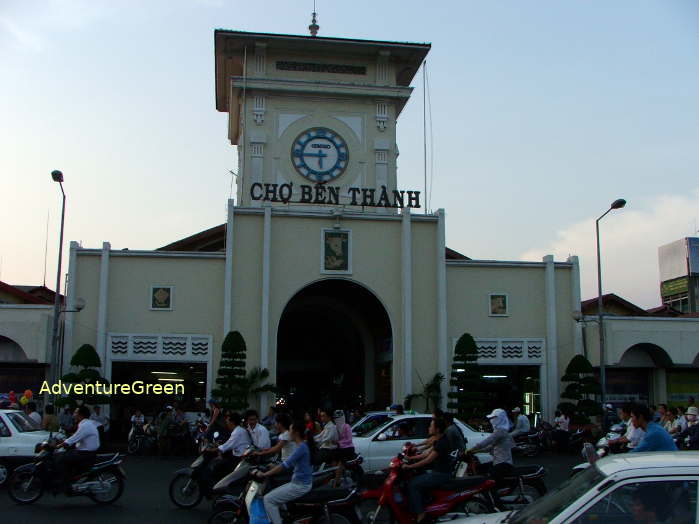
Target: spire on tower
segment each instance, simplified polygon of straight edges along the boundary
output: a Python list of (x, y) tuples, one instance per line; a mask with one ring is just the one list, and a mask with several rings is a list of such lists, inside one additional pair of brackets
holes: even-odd
[(319, 26), (317, 23), (317, 14), (315, 10), (315, 0), (314, 3), (314, 10), (312, 14), (312, 18), (311, 25), (307, 26), (310, 32), (313, 37), (317, 36), (318, 30), (319, 30)]

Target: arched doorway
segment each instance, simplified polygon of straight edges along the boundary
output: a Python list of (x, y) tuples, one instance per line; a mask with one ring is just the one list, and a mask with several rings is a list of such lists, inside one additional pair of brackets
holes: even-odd
[(318, 407), (335, 408), (350, 408), (360, 405), (384, 407), (391, 402), (392, 332), (388, 313), (375, 295), (359, 284), (343, 279), (328, 279), (311, 284), (300, 291), (288, 302), (281, 316), (277, 336), (277, 386), (290, 408), (299, 411)]
[(661, 347), (651, 343), (636, 343), (625, 350), (616, 365), (608, 366), (606, 371), (607, 397), (609, 401), (618, 404), (625, 402), (633, 402), (650, 403), (664, 401), (667, 394), (666, 380), (659, 380), (659, 373), (661, 369), (663, 373), (673, 367), (673, 363), (667, 352)]
[(20, 345), (14, 340), (8, 337), (0, 335), (0, 391), (23, 391), (26, 389), (30, 389), (37, 394), (44, 379), (46, 365), (28, 358), (26, 353)]

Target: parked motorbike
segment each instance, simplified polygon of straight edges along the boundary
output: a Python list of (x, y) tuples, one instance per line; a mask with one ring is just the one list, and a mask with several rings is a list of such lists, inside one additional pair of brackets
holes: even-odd
[[(359, 508), (362, 515), (362, 522), (366, 524), (386, 523), (409, 524), (413, 522), (415, 517), (409, 510), (405, 490), (406, 481), (414, 475), (413, 471), (403, 470), (401, 464), (408, 463), (407, 458), (415, 454), (417, 450), (413, 444), (407, 443), (399, 454), (391, 461), (386, 478), (382, 485), (362, 493), (362, 501)], [(425, 507), (426, 518), (432, 521), (444, 521), (451, 520), (475, 513), (491, 513), (495, 509), (486, 493), (496, 485), (494, 481), (483, 476), (467, 476), (452, 479), (430, 493), (431, 500)]]
[[(302, 497), (285, 505), (280, 512), (284, 523), (350, 524), (349, 516), (360, 517), (356, 512), (356, 504), (359, 499), (358, 488), (330, 488), (329, 485), (335, 475), (337, 468), (333, 467), (313, 472), (313, 486), (311, 491)], [(290, 475), (282, 475), (270, 478), (260, 479), (255, 473), (266, 468), (262, 466), (253, 468), (245, 472), (235, 471), (225, 477), (215, 485), (213, 490), (218, 496), (214, 505), (214, 510), (208, 521), (209, 524), (220, 524), (249, 521), (257, 513), (263, 512), (262, 497), (267, 491), (290, 481)], [(242, 480), (246, 481), (245, 489), (236, 496), (234, 487)]]
[[(529, 465), (525, 466), (514, 466), (510, 475), (503, 478), (501, 484), (497, 489), (497, 495), (500, 501), (500, 510), (505, 511), (518, 509), (531, 503), (547, 493), (547, 488), (544, 481), (546, 474), (545, 468), (540, 465)], [(482, 455), (468, 455), (463, 460), (467, 468), (457, 467), (457, 478), (469, 478), (468, 475), (488, 475), (492, 467), (492, 460), (486, 461), (482, 460)], [(495, 499), (489, 493), (490, 502), (495, 506)]]
[[(120, 465), (123, 460), (123, 455), (116, 453), (112, 455), (98, 455), (96, 463), (75, 473), (70, 480), (66, 495), (71, 496), (87, 496), (99, 504), (110, 504), (119, 499), (123, 492), (126, 474)], [(55, 443), (44, 442), (37, 445), (36, 451), (37, 455), (32, 463), (25, 464), (15, 469), (8, 483), (8, 492), (12, 500), (19, 504), (30, 504), (39, 500), (45, 490), (50, 490), (55, 495), (64, 490), (65, 486), (56, 486), (54, 480), (56, 476), (55, 459)]]
[(210, 467), (211, 461), (217, 456), (212, 446), (217, 446), (220, 442), (218, 439), (220, 433), (216, 432), (213, 435), (214, 440), (211, 446), (206, 448), (201, 451), (199, 456), (188, 467), (176, 470), (170, 483), (168, 492), (171, 500), (176, 506), (186, 509), (190, 509), (198, 505), (204, 497), (211, 495), (211, 484), (206, 479), (206, 469)]
[(542, 449), (540, 441), (540, 430), (535, 429), (526, 434), (517, 435), (514, 439), (515, 445), (511, 452), (530, 457), (537, 456)]
[(131, 429), (128, 435), (127, 452), (133, 455), (146, 453), (155, 448), (157, 441), (157, 435), (155, 429), (151, 424), (133, 424)]

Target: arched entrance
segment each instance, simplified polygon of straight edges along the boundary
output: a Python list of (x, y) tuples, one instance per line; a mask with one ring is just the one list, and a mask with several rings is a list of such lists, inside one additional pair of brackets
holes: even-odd
[(6, 392), (11, 390), (18, 391), (23, 391), (30, 388), (34, 393), (38, 394), (41, 384), (44, 379), (46, 365), (29, 359), (23, 348), (14, 340), (8, 337), (0, 335), (0, 391)]
[(625, 350), (616, 365), (608, 366), (606, 371), (607, 397), (609, 401), (618, 404), (625, 402), (635, 402), (648, 403), (664, 401), (667, 391), (666, 380), (660, 381), (660, 369), (663, 373), (673, 367), (673, 363), (667, 352), (661, 347), (651, 343), (636, 343)]
[(281, 316), (277, 336), (277, 386), (290, 407), (299, 411), (319, 407), (336, 408), (349, 408), (359, 405), (386, 407), (391, 401), (392, 330), (387, 312), (375, 295), (359, 284), (343, 279), (328, 279), (311, 284), (300, 291), (288, 302)]

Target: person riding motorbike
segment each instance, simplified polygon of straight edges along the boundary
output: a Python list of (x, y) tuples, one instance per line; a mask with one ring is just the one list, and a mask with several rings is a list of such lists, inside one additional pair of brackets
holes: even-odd
[(497, 497), (497, 490), (502, 484), (503, 478), (511, 474), (513, 467), (512, 449), (515, 445), (511, 435), (508, 433), (509, 423), (506, 411), (497, 407), (487, 416), (493, 428), (493, 433), (488, 437), (476, 445), (467, 450), (467, 455), (472, 454), (478, 451), (491, 449), (491, 453), (493, 456), (493, 466), (490, 471), (490, 475), (496, 482), (496, 488), (493, 492), (496, 504), (500, 503)]
[(90, 411), (87, 406), (83, 405), (76, 409), (74, 414), (77, 424), (77, 430), (72, 436), (64, 440), (57, 448), (67, 448), (73, 445), (76, 447), (68, 450), (64, 453), (56, 456), (56, 478), (57, 482), (61, 482), (67, 492), (70, 488), (70, 477), (72, 470), (78, 467), (85, 467), (94, 464), (96, 456), (96, 452), (100, 446), (99, 434), (96, 426), (93, 421), (89, 420), (90, 416)]
[(204, 485), (212, 485), (235, 468), (240, 461), (240, 458), (246, 450), (252, 443), (250, 436), (247, 430), (241, 426), (242, 420), (240, 414), (233, 412), (227, 414), (224, 418), (226, 429), (230, 432), (230, 436), (226, 442), (214, 448), (211, 448), (205, 452), (214, 453), (218, 452), (219, 456), (213, 459), (204, 474)]
[(279, 435), (277, 443), (272, 447), (254, 452), (254, 454), (259, 456), (270, 455), (275, 455), (280, 452), (282, 461), (287, 460), (293, 453), (297, 446), (289, 431), (291, 422), (290, 416), (285, 413), (280, 413), (275, 416), (275, 423), (276, 429)]
[(246, 411), (243, 418), (245, 422), (253, 444), (260, 449), (265, 449), (271, 447), (269, 432), (266, 427), (258, 423), (259, 418), (258, 411), (251, 409)]
[(308, 493), (312, 487), (312, 470), (311, 459), (312, 451), (315, 445), (312, 435), (305, 436), (305, 423), (300, 420), (296, 420), (292, 423), (289, 431), (293, 440), (297, 445), (296, 449), (288, 459), (268, 471), (256, 473), (260, 478), (269, 477), (289, 470), (293, 470), (291, 481), (276, 488), (265, 495), (263, 499), (263, 503), (268, 516), (273, 524), (282, 524), (279, 507)]
[(625, 443), (630, 450), (636, 447), (644, 436), (644, 432), (640, 427), (635, 426), (631, 419), (631, 412), (634, 406), (631, 404), (624, 404), (619, 411), (620, 417), (627, 425), (627, 429), (625, 435), (616, 439), (610, 440), (607, 444), (612, 448), (618, 448)]
[(444, 416), (447, 426), (445, 433), (446, 436), (449, 441), (451, 451), (456, 451), (459, 453), (463, 453), (466, 444), (462, 433), (458, 426), (454, 422), (454, 414), (450, 412), (445, 412)]
[(411, 479), (408, 484), (407, 489), (409, 496), (409, 503), (410, 511), (415, 515), (418, 523), (422, 521), (425, 516), (425, 496), (428, 490), (438, 487), (448, 481), (452, 477), (453, 463), (449, 441), (445, 435), (446, 425), (444, 418), (434, 418), (430, 424), (429, 433), (434, 439), (432, 447), (425, 453), (408, 458), (412, 463), (401, 465), (406, 470), (422, 468), (431, 464), (431, 472), (421, 474)]
[(699, 413), (699, 409), (694, 406), (689, 406), (685, 415), (687, 422), (687, 428), (684, 430), (677, 433), (675, 437), (678, 443), (682, 443), (689, 436), (689, 444), (688, 449), (695, 450), (699, 450), (699, 421), (697, 421), (697, 416)]
[(519, 407), (515, 407), (512, 411), (512, 413), (515, 418), (515, 425), (510, 434), (513, 439), (518, 436), (530, 433), (531, 426), (530, 422), (528, 418), (525, 414), (521, 413), (521, 409)]
[(649, 408), (644, 405), (635, 405), (631, 410), (631, 421), (636, 428), (641, 428), (644, 432), (644, 436), (638, 445), (629, 451), (631, 452), (664, 451), (677, 451), (677, 447), (672, 438), (658, 423), (652, 421), (653, 416)]

